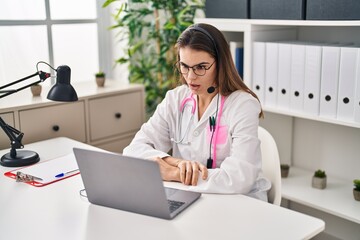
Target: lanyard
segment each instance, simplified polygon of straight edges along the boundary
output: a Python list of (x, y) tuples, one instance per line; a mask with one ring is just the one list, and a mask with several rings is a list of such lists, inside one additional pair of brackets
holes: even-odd
[[(216, 168), (216, 146), (218, 142), (218, 133), (220, 124), (220, 120), (222, 115), (223, 107), (225, 101), (225, 97), (223, 96), (221, 96), (221, 101), (218, 113), (217, 119), (218, 119), (217, 123), (215, 123), (214, 138), (213, 151), (213, 155), (212, 168)], [(211, 141), (210, 144), (211, 145), (212, 145)]]

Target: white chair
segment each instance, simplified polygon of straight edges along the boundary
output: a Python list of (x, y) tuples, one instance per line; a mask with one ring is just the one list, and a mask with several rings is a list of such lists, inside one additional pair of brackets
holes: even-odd
[(262, 163), (262, 168), (264, 176), (271, 182), (272, 186), (268, 193), (268, 202), (276, 205), (280, 205), (281, 201), (281, 179), (280, 162), (279, 155), (276, 143), (274, 139), (270, 133), (265, 129), (259, 126), (258, 131), (258, 136), (261, 141)]

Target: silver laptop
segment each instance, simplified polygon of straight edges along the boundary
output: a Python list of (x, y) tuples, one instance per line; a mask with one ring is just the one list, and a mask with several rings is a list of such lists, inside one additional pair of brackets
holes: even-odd
[(94, 204), (118, 209), (141, 214), (167, 219), (172, 219), (200, 197), (201, 193), (192, 192), (164, 187), (159, 168), (158, 163), (154, 161), (135, 158), (118, 154), (105, 152), (100, 152), (76, 148), (73, 149), (89, 201)]

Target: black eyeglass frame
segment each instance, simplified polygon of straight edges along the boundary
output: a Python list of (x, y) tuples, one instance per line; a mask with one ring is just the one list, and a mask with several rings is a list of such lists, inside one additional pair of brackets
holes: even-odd
[[(214, 62), (208, 67), (202, 66), (200, 65), (204, 65), (202, 63), (194, 65), (195, 66), (187, 66), (188, 71), (185, 73), (181, 72), (180, 70), (180, 66), (177, 66), (181, 64), (180, 60), (179, 62), (178, 60), (174, 65), (174, 66), (178, 72), (179, 74), (183, 74), (184, 75), (189, 73), (190, 69), (190, 67), (193, 71), (195, 75), (199, 76), (203, 76), (205, 75), (207, 70), (208, 70), (213, 66), (216, 61), (215, 59)], [(204, 74), (200, 74), (196, 73), (196, 67), (197, 67), (200, 66), (205, 70)]]

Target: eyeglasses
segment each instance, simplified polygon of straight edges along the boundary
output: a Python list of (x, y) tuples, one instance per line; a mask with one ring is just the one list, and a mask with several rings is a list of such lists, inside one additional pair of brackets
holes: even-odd
[(206, 67), (202, 64), (198, 64), (191, 67), (186, 65), (186, 64), (180, 62), (176, 62), (175, 65), (176, 68), (179, 73), (184, 75), (189, 73), (190, 67), (193, 71), (195, 75), (196, 74), (198, 76), (203, 76), (207, 73), (205, 72), (210, 69), (216, 61), (215, 61), (208, 67)]

